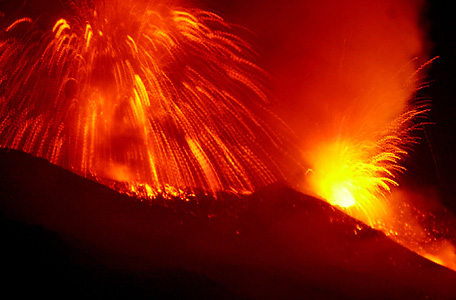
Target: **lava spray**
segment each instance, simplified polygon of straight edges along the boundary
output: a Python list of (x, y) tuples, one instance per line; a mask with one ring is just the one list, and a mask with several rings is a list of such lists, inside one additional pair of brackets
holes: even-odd
[(0, 146), (18, 149), (48, 160), (84, 176), (104, 182), (124, 183), (120, 190), (151, 198), (161, 194), (179, 195), (198, 188), (211, 194), (226, 189), (246, 194), (281, 177), (277, 148), (283, 155), (286, 142), (285, 128), (267, 108), (269, 102), (266, 73), (253, 63), (255, 55), (250, 46), (235, 34), (236, 27), (226, 22), (218, 15), (197, 9), (179, 7), (176, 2), (137, 0), (119, 1), (86, 0), (65, 2), (64, 9), (55, 16), (34, 19), (26, 15), (16, 19), (2, 29), (0, 44), (1, 93), (0, 112)]
[(306, 193), (319, 197), (372, 227), (380, 230), (393, 239), (412, 250), (452, 269), (456, 269), (455, 249), (450, 238), (435, 230), (435, 226), (420, 222), (431, 212), (416, 209), (412, 204), (412, 193), (399, 192), (400, 179), (406, 171), (404, 163), (419, 140), (416, 134), (426, 126), (426, 114), (432, 107), (429, 99), (420, 99), (418, 91), (427, 86), (426, 70), (435, 58), (429, 57), (430, 44), (426, 39), (426, 23), (423, 17), (425, 3), (421, 1), (380, 1), (370, 2), (353, 0), (349, 1), (305, 1), (282, 7), (274, 4), (265, 9), (274, 11), (279, 22), (259, 20), (257, 30), (277, 33), (274, 38), (277, 44), (267, 52), (268, 69), (275, 76), (276, 82), (275, 90), (284, 104), (283, 115), (298, 135), (304, 168), (294, 181), (297, 188)]

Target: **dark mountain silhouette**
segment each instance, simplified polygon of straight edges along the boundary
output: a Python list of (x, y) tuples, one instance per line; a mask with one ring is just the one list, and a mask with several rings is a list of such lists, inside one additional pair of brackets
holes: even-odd
[(178, 199), (148, 203), (119, 194), (102, 185), (80, 177), (46, 161), (21, 152), (3, 149), (0, 152), (0, 202), (2, 246), (1, 265), (3, 292), (16, 295), (87, 296), (169, 299), (423, 299), (453, 299), (456, 294), (456, 273), (433, 263), (394, 243), (382, 234), (347, 216), (322, 201), (299, 193), (279, 183), (267, 187), (250, 196), (219, 195), (217, 199), (199, 194), (188, 202)]

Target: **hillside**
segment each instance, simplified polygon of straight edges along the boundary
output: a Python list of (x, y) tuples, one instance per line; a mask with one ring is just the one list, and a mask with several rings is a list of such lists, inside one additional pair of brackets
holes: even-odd
[(3, 292), (18, 295), (84, 296), (88, 295), (137, 298), (182, 299), (422, 299), (453, 299), (456, 294), (456, 273), (429, 261), (392, 242), (381, 233), (371, 229), (317, 199), (298, 193), (279, 183), (267, 187), (250, 196), (220, 195), (218, 199), (201, 195), (188, 202), (173, 200), (166, 205), (142, 202), (117, 193), (97, 183), (87, 180), (38, 158), (16, 151), (1, 149), (0, 154), (0, 215), (2, 243), (1, 271), (6, 277), (1, 284)]

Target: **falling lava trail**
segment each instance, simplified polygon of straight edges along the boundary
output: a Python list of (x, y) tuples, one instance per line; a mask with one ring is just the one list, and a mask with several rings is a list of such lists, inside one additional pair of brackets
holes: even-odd
[(269, 99), (266, 87), (267, 75), (252, 62), (254, 55), (248, 44), (234, 34), (236, 28), (214, 14), (196, 9), (179, 9), (170, 4), (139, 0), (121, 1), (88, 0), (68, 3), (66, 13), (50, 28), (28, 17), (19, 18), (3, 29), (0, 41), (1, 98), (0, 109), (0, 143), (2, 147), (16, 149), (41, 157), (83, 176), (97, 180), (127, 193), (151, 199), (160, 194), (182, 197), (196, 188), (211, 193), (223, 190), (232, 190), (239, 193), (251, 193), (257, 188), (277, 180), (281, 175), (278, 157), (284, 153), (286, 129), (266, 107)]

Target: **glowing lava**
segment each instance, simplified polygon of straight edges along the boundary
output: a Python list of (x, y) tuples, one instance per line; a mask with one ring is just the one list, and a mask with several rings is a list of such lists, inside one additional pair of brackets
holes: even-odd
[[(249, 45), (235, 34), (235, 28), (217, 15), (196, 9), (177, 8), (172, 5), (144, 0), (85, 0), (70, 3), (70, 8), (49, 27), (27, 17), (20, 18), (3, 28), (0, 37), (0, 146), (24, 151), (133, 195), (152, 198), (162, 194), (182, 198), (189, 189), (214, 193), (223, 190), (247, 193), (283, 177), (282, 166), (288, 145), (286, 129), (267, 108), (269, 98), (265, 74), (254, 62), (254, 54)], [(415, 77), (416, 66), (412, 60), (423, 53), (422, 38), (417, 27), (418, 12), (410, 7), (420, 6), (421, 1), (355, 1), (306, 1), (290, 20), (309, 20), (311, 26), (288, 26), (283, 35), (290, 39), (293, 52), (305, 45), (302, 61), (291, 59), (276, 65), (294, 65), (298, 73), (288, 72), (281, 89), (294, 91), (289, 98), (299, 95), (290, 106), (300, 126), (293, 126), (302, 136), (303, 157), (310, 170), (300, 181), (308, 184), (305, 189), (339, 207), (350, 215), (383, 232), (413, 251), (456, 270), (454, 246), (448, 239), (436, 237), (415, 219), (424, 213), (413, 212), (402, 197), (397, 203), (390, 195), (391, 187), (398, 185), (395, 176), (404, 170), (400, 163), (415, 140), (410, 133), (415, 129), (414, 121), (426, 111), (424, 106), (410, 107), (409, 101), (420, 82)], [(302, 76), (302, 90), (288, 86)], [(296, 37), (305, 35), (304, 42), (296, 43)]]
[(385, 129), (374, 133), (371, 138), (359, 141), (352, 137), (342, 137), (330, 143), (322, 145), (312, 156), (312, 169), (307, 175), (311, 190), (317, 195), (325, 199), (331, 204), (345, 209), (357, 218), (372, 226), (376, 226), (378, 221), (382, 222), (387, 213), (388, 207), (386, 200), (391, 191), (391, 187), (398, 185), (394, 177), (405, 169), (399, 164), (408, 154), (407, 150), (416, 141), (410, 133), (416, 127), (412, 122), (428, 110), (424, 106), (420, 106), (401, 115)]
[(424, 100), (417, 97), (417, 92), (426, 80), (422, 77), (427, 65), (426, 40), (419, 24), (423, 6), (422, 1), (396, 1), (368, 2), (353, 0), (349, 1), (330, 1), (323, 4), (313, 1), (305, 1), (297, 13), (304, 21), (289, 33), (289, 38), (299, 34), (303, 42), (283, 46), (285, 52), (289, 48), (302, 55), (284, 69), (302, 80), (291, 81), (283, 78), (283, 93), (293, 100), (289, 117), (294, 123), (293, 128), (301, 135), (301, 147), (307, 171), (297, 184), (300, 190), (321, 198), (355, 218), (384, 233), (397, 242), (421, 255), (456, 271), (456, 254), (452, 236), (432, 229), (440, 221), (420, 222), (432, 215), (429, 211), (413, 209), (413, 198), (405, 196), (396, 197), (395, 193), (399, 182), (398, 175), (404, 172), (403, 162), (417, 139), (414, 131), (419, 128), (428, 109)]
[(278, 157), (284, 142), (273, 116), (266, 108), (268, 98), (264, 72), (252, 62), (254, 55), (248, 45), (234, 34), (235, 28), (215, 14), (195, 9), (176, 9), (170, 4), (137, 0), (125, 1), (86, 0), (71, 3), (69, 10), (49, 29), (27, 17), (19, 19), (3, 30), (0, 42), (1, 97), (0, 108), (0, 146), (21, 150), (46, 159), (81, 175), (105, 182), (127, 182), (127, 192), (153, 197), (160, 193), (169, 193), (176, 196), (188, 189), (198, 188), (208, 192), (227, 190), (249, 192), (280, 177)]
[(410, 201), (414, 196), (410, 193), (403, 194), (399, 197), (393, 194), (392, 188), (399, 185), (395, 177), (406, 169), (400, 165), (402, 160), (407, 157), (409, 149), (416, 141), (411, 132), (421, 127), (413, 122), (429, 110), (424, 106), (410, 110), (396, 119), (386, 130), (380, 131), (370, 139), (358, 141), (353, 137), (329, 142), (314, 152), (312, 159), (312, 167), (306, 174), (306, 179), (310, 192), (342, 210), (349, 215), (369, 225), (373, 228), (382, 231), (393, 240), (428, 259), (456, 271), (456, 249), (451, 238), (452, 234), (445, 233), (442, 229), (436, 230), (435, 226), (445, 228), (445, 224), (435, 224), (442, 221), (433, 219), (431, 223), (420, 222), (419, 219), (428, 219), (433, 216), (431, 211), (420, 211), (411, 207)]

